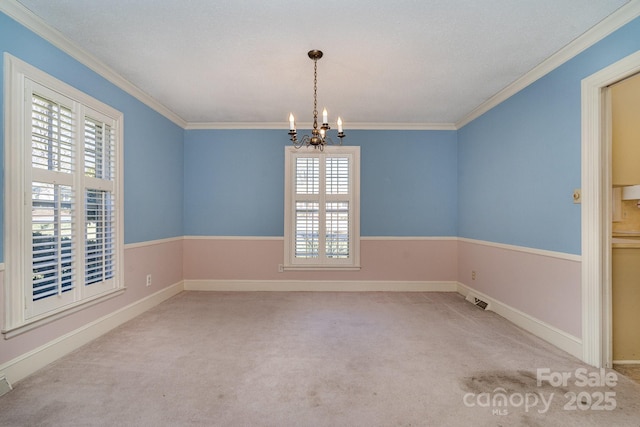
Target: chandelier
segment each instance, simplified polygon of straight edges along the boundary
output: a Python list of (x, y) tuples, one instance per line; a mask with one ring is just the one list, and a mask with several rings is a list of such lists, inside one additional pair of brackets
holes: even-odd
[(305, 135), (298, 141), (295, 123), (295, 118), (291, 112), (289, 116), (289, 132), (290, 138), (295, 148), (299, 148), (304, 145), (307, 146), (312, 146), (317, 149), (318, 148), (322, 151), (327, 144), (334, 145), (341, 145), (345, 135), (343, 131), (341, 118), (339, 116), (337, 120), (338, 134), (339, 141), (335, 144), (332, 139), (327, 135), (327, 131), (331, 129), (328, 123), (328, 114), (326, 108), (323, 109), (322, 120), (322, 125), (318, 129), (317, 93), (317, 61), (323, 56), (323, 52), (319, 50), (312, 50), (308, 52), (308, 57), (314, 61), (314, 98), (313, 121), (313, 128), (310, 135)]

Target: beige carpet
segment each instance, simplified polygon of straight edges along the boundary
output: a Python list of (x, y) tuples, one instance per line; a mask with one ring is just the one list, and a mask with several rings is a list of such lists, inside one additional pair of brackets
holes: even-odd
[[(494, 313), (482, 311), (454, 293), (244, 293), (184, 292), (15, 385), (15, 389), (0, 398), (0, 425), (10, 426), (362, 426), (640, 426), (640, 385), (619, 374), (616, 386), (583, 385), (581, 377), (601, 375), (574, 358), (519, 329)], [(537, 368), (546, 369), (551, 379), (537, 383)], [(565, 384), (552, 384), (555, 376), (570, 375)]]
[(619, 373), (628, 377), (635, 381), (636, 383), (640, 383), (640, 365), (636, 364), (630, 365), (624, 364), (619, 365), (614, 365), (614, 369)]

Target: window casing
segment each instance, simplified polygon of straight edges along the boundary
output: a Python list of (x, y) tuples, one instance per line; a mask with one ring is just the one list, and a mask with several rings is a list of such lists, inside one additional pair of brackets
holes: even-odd
[(5, 194), (6, 199), (5, 242), (6, 266), (5, 296), (6, 314), (4, 332), (10, 336), (27, 328), (33, 327), (117, 293), (123, 289), (122, 186), (122, 114), (76, 89), (5, 53), (5, 169), (6, 173)]
[(360, 147), (328, 146), (322, 151), (312, 148), (303, 147), (299, 149), (290, 146), (285, 148), (285, 269), (360, 269), (359, 250), (359, 167)]

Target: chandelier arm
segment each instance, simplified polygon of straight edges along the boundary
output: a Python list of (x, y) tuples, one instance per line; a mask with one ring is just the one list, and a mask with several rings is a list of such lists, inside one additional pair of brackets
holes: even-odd
[(298, 146), (295, 148), (299, 148), (303, 145), (307, 146), (310, 145), (310, 139), (309, 135), (304, 135), (301, 140), (300, 139)]
[(342, 139), (344, 136), (345, 135), (340, 136), (339, 134), (338, 136), (339, 138), (337, 142), (333, 141), (333, 140), (331, 137), (327, 136), (325, 136), (324, 141), (325, 145), (342, 145)]

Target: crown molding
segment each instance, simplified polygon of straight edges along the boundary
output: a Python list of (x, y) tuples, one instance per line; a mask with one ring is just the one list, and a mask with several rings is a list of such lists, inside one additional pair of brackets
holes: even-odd
[(186, 128), (187, 122), (158, 101), (121, 76), (115, 71), (95, 57), (83, 50), (28, 9), (21, 4), (14, 0), (3, 0), (0, 4), (0, 11), (35, 33), (95, 72), (182, 128)]
[(187, 122), (184, 130), (236, 130), (241, 129), (250, 130), (254, 129), (256, 130), (275, 129), (282, 130), (287, 128), (288, 122), (283, 121), (281, 122)]
[[(343, 125), (345, 132), (349, 130), (457, 130), (457, 129), (454, 123), (411, 123), (407, 122), (403, 123), (401, 122), (395, 123), (391, 122), (385, 123), (349, 122)], [(311, 130), (312, 126), (311, 123), (309, 123), (307, 128)]]
[(526, 74), (509, 85), (494, 95), (456, 123), (455, 127), (459, 129), (485, 113), (560, 66), (634, 19), (640, 16), (640, 0), (632, 0), (627, 4), (623, 6), (570, 43), (542, 62)]
[[(359, 122), (353, 123), (349, 122), (345, 127), (345, 132), (352, 130), (457, 130), (456, 125), (452, 123), (373, 123)], [(185, 125), (185, 130), (219, 130), (230, 129), (234, 130), (243, 129), (257, 129), (262, 130), (266, 129), (281, 130), (288, 130), (288, 122), (284, 121), (280, 122), (190, 122)], [(310, 123), (297, 123), (297, 129), (310, 129), (314, 126)]]

